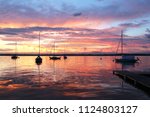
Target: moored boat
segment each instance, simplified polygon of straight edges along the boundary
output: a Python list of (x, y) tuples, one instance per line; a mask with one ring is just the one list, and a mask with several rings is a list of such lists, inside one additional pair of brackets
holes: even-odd
[(35, 60), (36, 64), (38, 64), (38, 65), (42, 63), (42, 58), (40, 56), (40, 31), (39, 34), (39, 53), (36, 59)]
[(62, 58), (59, 56), (53, 56), (48, 58), (50, 58), (50, 60), (60, 60)]
[(53, 47), (54, 51), (54, 55), (49, 57), (51, 61), (52, 60), (61, 60), (61, 57), (60, 56), (56, 56), (55, 53), (56, 48), (55, 41), (54, 42), (54, 49)]
[(117, 63), (135, 63), (140, 60), (138, 59), (140, 58), (135, 58), (135, 56), (133, 55), (124, 55), (124, 50), (123, 37), (123, 31), (121, 31), (121, 56), (122, 54), (121, 58), (116, 58), (115, 61)]
[(11, 56), (11, 60), (12, 58), (14, 60), (19, 58), (17, 55), (17, 41), (15, 44), (15, 54)]

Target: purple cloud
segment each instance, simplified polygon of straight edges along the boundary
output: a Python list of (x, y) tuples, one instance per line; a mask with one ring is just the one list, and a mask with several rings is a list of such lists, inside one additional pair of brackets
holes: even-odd
[(128, 28), (138, 28), (144, 25), (146, 25), (150, 22), (147, 20), (142, 20), (141, 22), (137, 23), (126, 23), (120, 24), (121, 27)]
[(145, 34), (145, 37), (149, 39), (150, 39), (150, 29), (147, 28), (146, 30), (147, 34)]
[[(146, 0), (130, 0), (130, 2), (122, 0), (116, 0), (113, 2), (110, 0), (109, 4), (103, 5), (99, 3), (106, 3), (108, 2), (104, 0), (97, 4), (92, 4), (86, 7), (82, 8), (79, 7), (68, 2), (64, 3), (62, 3), (62, 8), (55, 8), (57, 7), (51, 5), (52, 0), (46, 0), (46, 3), (42, 0), (38, 0), (38, 2), (32, 1), (34, 0), (21, 2), (18, 0), (10, 0), (12, 1), (1, 0), (0, 3), (0, 15), (1, 13), (0, 19), (1, 23), (5, 24), (10, 22), (14, 23), (18, 24), (17, 23), (23, 24), (25, 25), (21, 25), (26, 27), (30, 24), (34, 24), (34, 26), (38, 26), (38, 24), (45, 26), (48, 25), (53, 25), (58, 27), (61, 24), (66, 24), (74, 20), (71, 14), (73, 14), (73, 16), (81, 16), (81, 18), (76, 20), (84, 22), (86, 20), (94, 21), (93, 20), (93, 19), (98, 20), (101, 22), (110, 22), (123, 21), (133, 19), (137, 19), (142, 17), (146, 17), (150, 16), (150, 6), (149, 8), (150, 1)], [(80, 11), (79, 13), (76, 11)]]
[(81, 13), (74, 13), (73, 16), (78, 17), (76, 16), (81, 16), (83, 14)]

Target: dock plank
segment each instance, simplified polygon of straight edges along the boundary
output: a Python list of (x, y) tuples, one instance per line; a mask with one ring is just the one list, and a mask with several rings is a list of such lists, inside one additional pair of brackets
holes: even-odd
[(130, 80), (134, 81), (135, 84), (137, 84), (137, 83), (144, 87), (148, 90), (150, 90), (150, 77), (146, 76), (144, 76), (128, 71), (123, 71), (125, 70), (121, 71), (122, 70), (118, 71), (120, 70), (116, 70), (112, 72), (114, 73), (114, 74), (122, 77), (128, 80)]

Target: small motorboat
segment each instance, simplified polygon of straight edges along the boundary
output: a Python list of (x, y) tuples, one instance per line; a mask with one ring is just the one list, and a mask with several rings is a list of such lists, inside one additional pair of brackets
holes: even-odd
[(10, 59), (15, 59), (13, 60), (20, 58), (16, 55), (14, 55), (10, 57), (12, 58)]
[(50, 58), (50, 60), (61, 60), (61, 57), (57, 56), (53, 56), (48, 58)]
[(64, 57), (63, 55), (64, 59), (67, 59), (67, 56), (65, 54)]

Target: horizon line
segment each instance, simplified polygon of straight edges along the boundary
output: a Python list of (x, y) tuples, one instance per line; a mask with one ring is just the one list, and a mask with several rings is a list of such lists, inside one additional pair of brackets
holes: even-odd
[(133, 56), (150, 56), (150, 52), (148, 53), (122, 53), (124, 54), (118, 53), (65, 53), (61, 54), (63, 53), (57, 54), (52, 54), (44, 53), (40, 54), (36, 53), (20, 53), (16, 54), (12, 53), (0, 53), (0, 56), (10, 56), (14, 55), (19, 56), (65, 56), (63, 55), (70, 56), (120, 56), (124, 55)]

